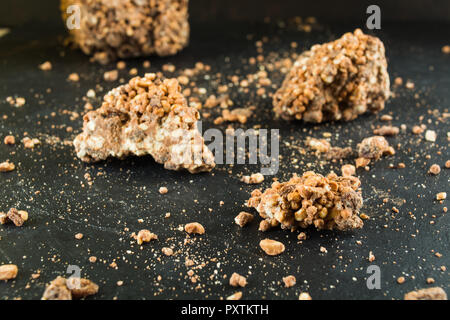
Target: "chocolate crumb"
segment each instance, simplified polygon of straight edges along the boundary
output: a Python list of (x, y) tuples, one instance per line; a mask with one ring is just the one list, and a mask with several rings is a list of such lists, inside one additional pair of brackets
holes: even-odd
[(244, 287), (247, 285), (247, 281), (245, 277), (240, 275), (237, 273), (233, 273), (231, 277), (230, 278), (229, 283), (231, 286), (238, 287), (236, 286)]
[(286, 288), (288, 288), (294, 286), (296, 284), (296, 280), (295, 276), (291, 275), (287, 276), (282, 278), (284, 279), (282, 279), (284, 283)]

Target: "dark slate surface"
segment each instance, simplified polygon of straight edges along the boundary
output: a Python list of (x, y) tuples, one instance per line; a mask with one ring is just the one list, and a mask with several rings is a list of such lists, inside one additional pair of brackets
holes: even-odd
[[(308, 240), (298, 244), (297, 234), (277, 229), (264, 234), (257, 231), (259, 218), (247, 228), (241, 229), (233, 223), (234, 216), (241, 210), (253, 187), (241, 184), (239, 176), (257, 171), (254, 166), (233, 166), (219, 165), (213, 173), (196, 175), (166, 171), (149, 157), (114, 160), (92, 165), (81, 163), (75, 156), (71, 146), (45, 143), (46, 136), (72, 139), (82, 125), (81, 117), (73, 120), (61, 110), (84, 111), (81, 97), (98, 82), (107, 90), (117, 85), (102, 81), (103, 72), (114, 67), (91, 64), (82, 53), (64, 48), (60, 42), (65, 30), (47, 30), (32, 26), (14, 30), (0, 41), (0, 114), (9, 117), (0, 121), (0, 138), (12, 133), (19, 141), (27, 131), (30, 137), (39, 137), (44, 143), (33, 151), (25, 149), (20, 142), (15, 146), (0, 145), (0, 161), (9, 159), (17, 165), (17, 171), (0, 174), (0, 211), (6, 211), (12, 206), (29, 211), (30, 219), (24, 227), (0, 226), (0, 264), (16, 263), (20, 271), (16, 280), (0, 284), (1, 299), (39, 299), (47, 283), (59, 275), (64, 275), (69, 264), (82, 267), (82, 274), (101, 285), (96, 299), (189, 299), (218, 299), (236, 292), (222, 276), (237, 272), (248, 277), (248, 286), (242, 289), (245, 299), (296, 299), (301, 291), (308, 291), (314, 299), (401, 299), (404, 293), (416, 288), (429, 287), (425, 279), (431, 277), (449, 292), (449, 271), (441, 271), (441, 266), (450, 267), (449, 215), (442, 210), (448, 203), (439, 204), (434, 199), (437, 192), (448, 191), (448, 169), (443, 169), (439, 176), (431, 176), (426, 172), (431, 164), (438, 163), (443, 168), (448, 156), (447, 123), (437, 118), (448, 109), (450, 101), (450, 56), (441, 53), (441, 48), (449, 38), (449, 25), (385, 25), (377, 35), (386, 43), (391, 79), (400, 76), (415, 83), (415, 90), (399, 88), (382, 113), (394, 115), (393, 125), (407, 124), (407, 131), (389, 140), (397, 151), (396, 155), (373, 164), (370, 171), (359, 170), (365, 200), (363, 211), (371, 217), (362, 230), (347, 233), (306, 230)], [(264, 51), (302, 51), (314, 43), (334, 39), (344, 32), (353, 30), (354, 25), (327, 25), (309, 34), (287, 28), (282, 29), (269, 25), (194, 25), (190, 47), (173, 58), (151, 58), (151, 71), (159, 71), (163, 63), (172, 62), (178, 69), (192, 66), (198, 60), (211, 65), (212, 73), (235, 74), (237, 69), (246, 72), (241, 59), (256, 56), (254, 43), (245, 37), (252, 32), (257, 40), (266, 35), (271, 38)], [(354, 147), (361, 139), (370, 135), (374, 126), (382, 124), (378, 115), (367, 115), (349, 123), (336, 123), (314, 126), (298, 122), (289, 123), (273, 119), (270, 98), (252, 101), (260, 111), (243, 129), (259, 123), (265, 128), (280, 128), (282, 164), (276, 177), (285, 180), (292, 173), (312, 169), (324, 174), (332, 170), (339, 172), (340, 165), (318, 160), (314, 155), (301, 155), (296, 148), (288, 148), (286, 141), (300, 146), (308, 134), (319, 138), (325, 132), (331, 132), (333, 145)], [(381, 290), (367, 290), (366, 283), (369, 250), (377, 257), (373, 263), (381, 267)], [(208, 232), (186, 246), (182, 245), (186, 235), (178, 227), (192, 221), (202, 222)], [(257, 245), (264, 237), (280, 240), (286, 245), (285, 253), (276, 257), (266, 256)], [(130, 243), (130, 233), (146, 227), (159, 236), (159, 240), (141, 247)], [(412, 125), (424, 123), (439, 134), (434, 144), (411, 133)], [(194, 271), (200, 278), (196, 284), (191, 283), (184, 262), (186, 256), (205, 266)], [(4, 101), (10, 95), (24, 96), (28, 102), (21, 108), (14, 108)], [(297, 276), (297, 286), (287, 289), (282, 286), (281, 278), (290, 274)], [(236, 106), (246, 105), (249, 95), (232, 93)], [(65, 78), (72, 72), (78, 72), (82, 78), (78, 84), (68, 83)], [(47, 59), (53, 63), (53, 71), (43, 72), (36, 67)], [(160, 249), (171, 245), (177, 253), (171, 257), (162, 256)], [(128, 67), (136, 66), (143, 75), (142, 58), (128, 62)], [(85, 182), (84, 173), (90, 173), (94, 180), (91, 187)], [(389, 164), (406, 163), (406, 169), (391, 169)], [(163, 196), (158, 193), (159, 186), (167, 186), (170, 192)], [(280, 75), (273, 74), (273, 82), (277, 87), (281, 81)], [(36, 280), (31, 280), (31, 275), (40, 269), (42, 275)], [(403, 286), (395, 283), (398, 276), (407, 278)], [(298, 49), (290, 49), (289, 43), (294, 40), (299, 43)], [(82, 241), (73, 239), (77, 232), (85, 234)], [(92, 255), (99, 259), (94, 265), (87, 260)], [(205, 127), (213, 127), (211, 118), (203, 122)], [(115, 258), (118, 270), (108, 267)], [(66, 126), (73, 126), (74, 133), (66, 133)], [(397, 214), (390, 212), (393, 205), (401, 211)], [(321, 246), (328, 248), (326, 255), (318, 250)], [(166, 212), (172, 213), (169, 219), (163, 218)], [(269, 178), (261, 186), (270, 186)], [(208, 88), (206, 80), (199, 84)]]

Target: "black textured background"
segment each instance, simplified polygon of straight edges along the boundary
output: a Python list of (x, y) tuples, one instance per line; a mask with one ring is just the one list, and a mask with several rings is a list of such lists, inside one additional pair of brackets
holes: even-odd
[[(396, 97), (390, 100), (381, 114), (393, 114), (393, 125), (407, 124), (408, 130), (389, 140), (398, 153), (374, 163), (370, 172), (358, 171), (365, 201), (363, 211), (371, 217), (362, 230), (348, 233), (307, 230), (308, 240), (298, 245), (297, 234), (276, 229), (264, 234), (257, 231), (259, 218), (247, 228), (241, 229), (232, 222), (254, 187), (241, 184), (238, 176), (255, 172), (255, 167), (219, 165), (211, 174), (193, 175), (168, 171), (148, 157), (109, 161), (92, 165), (83, 164), (75, 157), (72, 147), (59, 144), (52, 146), (45, 142), (45, 135), (71, 140), (81, 127), (81, 118), (70, 120), (70, 115), (62, 115), (61, 110), (83, 111), (81, 97), (99, 82), (106, 90), (118, 85), (102, 81), (103, 72), (114, 67), (91, 64), (82, 53), (64, 48), (61, 44), (64, 28), (13, 28), (10, 34), (0, 40), (0, 115), (8, 115), (8, 120), (0, 119), (0, 138), (13, 133), (19, 141), (26, 131), (32, 137), (39, 137), (44, 143), (33, 151), (25, 149), (19, 142), (14, 146), (0, 145), (0, 161), (10, 159), (18, 166), (15, 172), (0, 174), (0, 210), (5, 211), (12, 206), (29, 211), (30, 219), (24, 227), (0, 226), (0, 264), (16, 263), (20, 271), (16, 280), (0, 284), (0, 298), (39, 299), (47, 283), (59, 275), (64, 275), (68, 265), (82, 266), (82, 274), (100, 284), (100, 292), (93, 299), (112, 299), (223, 298), (237, 291), (222, 276), (237, 272), (248, 277), (248, 284), (243, 290), (243, 299), (297, 299), (299, 292), (308, 291), (314, 299), (401, 299), (405, 293), (413, 289), (427, 287), (426, 278), (431, 277), (449, 293), (449, 271), (441, 271), (441, 266), (449, 266), (449, 215), (442, 210), (449, 203), (439, 204), (434, 199), (437, 192), (448, 191), (448, 168), (435, 177), (427, 174), (430, 164), (437, 163), (443, 167), (448, 157), (448, 123), (437, 119), (447, 110), (450, 102), (450, 56), (441, 53), (441, 48), (450, 38), (449, 24), (385, 23), (377, 34), (386, 44), (391, 80), (398, 75), (415, 83), (415, 90), (395, 89)], [(212, 73), (235, 74), (237, 69), (246, 71), (241, 59), (256, 56), (254, 41), (268, 35), (265, 51), (303, 51), (315, 43), (334, 39), (362, 23), (329, 23), (319, 20), (323, 28), (307, 33), (271, 24), (238, 22), (233, 24), (192, 22), (191, 45), (177, 56), (165, 59), (152, 57), (150, 71), (158, 71), (164, 63), (171, 62), (179, 69), (192, 66), (199, 60), (212, 66)], [(339, 172), (340, 164), (331, 164), (288, 147), (285, 142), (300, 146), (308, 134), (319, 138), (325, 132), (332, 132), (332, 145), (354, 147), (361, 139), (370, 135), (374, 126), (382, 124), (378, 115), (365, 115), (352, 122), (313, 126), (298, 122), (289, 123), (273, 119), (270, 98), (253, 101), (261, 111), (243, 127), (259, 124), (266, 128), (279, 128), (281, 133), (282, 165), (276, 177), (285, 180), (292, 173), (312, 169), (324, 174), (332, 170)], [(368, 290), (365, 283), (368, 252), (373, 251), (382, 276), (382, 290)], [(265, 256), (257, 244), (265, 237), (280, 240), (286, 245), (286, 252), (276, 257)], [(206, 233), (187, 246), (182, 245), (186, 235), (178, 227), (196, 220), (205, 226)], [(146, 227), (159, 236), (159, 240), (141, 247), (130, 243), (129, 234)], [(411, 127), (422, 122), (438, 133), (438, 140), (433, 144), (411, 133)], [(184, 261), (186, 256), (205, 266), (194, 271), (201, 278), (197, 284), (190, 283)], [(6, 96), (24, 96), (28, 102), (23, 108), (14, 108), (4, 101)], [(297, 276), (297, 286), (287, 289), (282, 286), (281, 278), (290, 274)], [(233, 98), (235, 105), (246, 105), (248, 96), (235, 92)], [(36, 67), (47, 59), (53, 63), (53, 71), (43, 72)], [(164, 257), (159, 249), (171, 245), (177, 253), (171, 257)], [(65, 81), (71, 72), (80, 73), (81, 81), (75, 84)], [(128, 67), (136, 66), (143, 75), (142, 59), (128, 61)], [(87, 171), (94, 179), (93, 186), (88, 186), (83, 176)], [(390, 169), (389, 164), (406, 163), (406, 169)], [(159, 186), (167, 186), (170, 192), (164, 196), (158, 193)], [(94, 265), (87, 261), (91, 254), (100, 258)], [(395, 283), (398, 276), (407, 278), (403, 286)], [(272, 79), (277, 87), (282, 79), (274, 73)], [(41, 270), (40, 279), (32, 280), (31, 274)], [(85, 234), (82, 241), (73, 239), (77, 232)], [(108, 266), (115, 258), (118, 266), (117, 271)], [(298, 41), (298, 49), (290, 49), (290, 41)], [(73, 126), (75, 133), (66, 133), (65, 126)], [(204, 122), (205, 127), (212, 127), (212, 118)], [(390, 212), (393, 205), (401, 211), (396, 214)], [(327, 254), (319, 252), (320, 245), (327, 248)], [(260, 187), (267, 187), (271, 184), (268, 178)], [(246, 34), (254, 34), (253, 41), (247, 40)], [(124, 281), (123, 287), (115, 285), (118, 280)], [(172, 212), (169, 219), (164, 218), (165, 212)], [(442, 253), (442, 258), (435, 257), (435, 252)], [(291, 162), (298, 158), (297, 167)]]

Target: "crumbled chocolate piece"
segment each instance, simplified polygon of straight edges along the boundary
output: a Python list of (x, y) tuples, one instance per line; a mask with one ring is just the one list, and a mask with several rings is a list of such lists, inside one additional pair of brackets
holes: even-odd
[(142, 229), (144, 230), (140, 230), (135, 238), (137, 242), (137, 244), (141, 245), (141, 244), (152, 241), (153, 240), (157, 240), (158, 238), (158, 236), (156, 234), (152, 233), (148, 230), (146, 229)]
[(188, 0), (182, 0), (128, 1), (109, 1), (61, 0), (61, 8), (64, 20), (68, 19), (67, 7), (75, 4), (79, 6), (82, 13), (80, 17), (80, 27), (69, 30), (74, 42), (86, 55), (92, 55), (94, 61), (104, 64), (119, 58), (127, 58), (157, 54), (161, 56), (173, 55), (179, 51), (187, 45), (189, 38), (188, 7)]
[(445, 200), (447, 197), (447, 193), (445, 192), (439, 192), (441, 193), (437, 193), (436, 196), (436, 200), (438, 201)]
[(309, 137), (307, 137), (306, 141), (306, 145), (308, 146), (312, 149), (320, 153), (326, 153), (330, 150), (331, 146), (331, 145), (328, 141), (324, 139), (320, 139)]
[(87, 279), (81, 278), (72, 277), (66, 280), (65, 278), (59, 276), (51, 282), (46, 288), (42, 297), (42, 300), (65, 300), (80, 299), (97, 293), (99, 288), (98, 285)]
[(430, 174), (437, 175), (441, 172), (441, 169), (439, 165), (438, 164), (434, 164), (430, 167), (429, 172)]
[(347, 159), (353, 156), (354, 154), (354, 152), (352, 148), (350, 147), (343, 148), (339, 147), (331, 147), (329, 151), (325, 153), (325, 155), (326, 159), (330, 160), (334, 160)]
[(6, 213), (2, 212), (0, 212), (0, 224), (2, 225), (6, 224), (9, 220)]
[(15, 137), (10, 135), (6, 136), (5, 136), (4, 140), (4, 144), (8, 145), (12, 145), (15, 144)]
[(328, 141), (324, 139), (318, 139), (310, 137), (307, 137), (306, 141), (306, 145), (310, 147), (311, 149), (316, 151), (317, 154), (324, 153), (326, 159), (331, 160), (335, 159), (336, 160), (349, 158), (349, 157), (353, 156), (353, 152), (352, 148), (348, 147), (344, 148), (336, 147), (332, 147)]
[(307, 238), (307, 236), (305, 232), (300, 232), (297, 237), (297, 239), (303, 241), (301, 240), (306, 240)]
[(76, 73), (72, 73), (68, 76), (67, 80), (73, 82), (78, 82), (80, 79), (79, 75)]
[(312, 298), (309, 293), (305, 292), (301, 292), (303, 293), (300, 293), (299, 298), (299, 300), (312, 300)]
[(187, 169), (191, 173), (210, 171), (215, 167), (214, 156), (204, 143), (203, 138), (197, 128), (197, 121), (200, 115), (196, 109), (188, 106), (176, 79), (169, 79), (161, 80), (154, 74), (146, 74), (143, 78), (135, 77), (127, 84), (114, 89), (104, 97), (104, 101), (101, 108), (87, 113), (84, 117), (83, 132), (75, 138), (73, 143), (78, 157), (86, 162), (100, 161), (110, 157), (123, 158), (131, 154), (139, 156), (151, 154), (157, 163), (163, 163), (166, 169), (175, 170)]
[(405, 83), (405, 87), (408, 89), (412, 89), (410, 90), (414, 89), (415, 85), (414, 82), (410, 81), (412, 80), (407, 80), (406, 85)]
[(79, 240), (83, 239), (84, 235), (82, 233), (78, 233), (74, 235), (75, 239)]
[(371, 262), (375, 261), (375, 256), (371, 250), (369, 253), (368, 261)]
[(412, 291), (404, 295), (404, 300), (447, 300), (447, 295), (445, 291), (440, 287), (431, 287), (433, 288), (421, 289), (416, 291)]
[(295, 276), (291, 275), (290, 275), (286, 277), (282, 277), (284, 278), (282, 279), (284, 283), (286, 288), (288, 288), (294, 286), (296, 284), (296, 280)]
[(424, 132), (424, 128), (423, 128), (420, 126), (415, 125), (414, 127), (413, 125), (412, 132), (414, 134), (420, 134)]
[(268, 255), (275, 256), (273, 255), (278, 255), (284, 252), (285, 248), (284, 244), (278, 241), (273, 240), (269, 239), (262, 239), (259, 244), (262, 250)]
[(48, 71), (52, 69), (52, 65), (51, 62), (47, 61), (39, 65), (39, 69), (43, 70), (44, 71)]
[(375, 135), (386, 136), (391, 136), (398, 135), (400, 130), (398, 127), (392, 126), (387, 126), (385, 125), (381, 127), (374, 130), (373, 132)]
[(244, 287), (247, 285), (247, 281), (245, 277), (240, 275), (237, 273), (233, 273), (231, 277), (230, 276), (229, 284), (234, 287), (239, 287), (237, 286)]
[(426, 130), (425, 135), (425, 140), (432, 142), (435, 142), (437, 138), (437, 133), (433, 130)]
[(237, 292), (227, 297), (226, 300), (240, 300), (242, 297), (242, 292), (240, 291), (238, 292)]
[(355, 164), (356, 168), (363, 167), (367, 166), (370, 162), (371, 160), (367, 158), (360, 157), (360, 158), (355, 159)]
[(267, 220), (263, 220), (260, 222), (259, 229), (257, 230), (264, 232), (268, 231), (269, 230), (271, 226), (269, 222)]
[(164, 247), (163, 249), (162, 247), (162, 253), (167, 256), (172, 256), (174, 252), (172, 251), (174, 250), (168, 247)]
[(377, 38), (365, 34), (358, 28), (352, 33), (346, 33), (338, 40), (320, 45), (314, 45), (311, 49), (300, 56), (287, 76), (281, 87), (274, 95), (273, 99), (274, 111), (284, 119), (294, 119), (317, 123), (333, 120), (352, 120), (367, 111), (378, 112), (384, 108), (384, 104), (390, 94), (384, 44)]
[(91, 281), (87, 279), (83, 278), (78, 278), (72, 277), (68, 279), (67, 279), (66, 283), (67, 287), (71, 290), (72, 298), (75, 299), (81, 299), (91, 295), (93, 295), (97, 293), (99, 288), (98, 285)]
[(264, 175), (263, 175), (260, 173), (256, 173), (249, 176), (243, 176), (241, 180), (243, 182), (247, 184), (258, 184), (263, 182), (264, 180)]
[(356, 167), (350, 164), (346, 164), (341, 167), (341, 171), (343, 176), (351, 176), (355, 175), (356, 171)]
[(10, 264), (8, 265), (1, 265), (0, 268), (0, 281), (6, 281), (8, 280), (15, 279), (18, 273), (18, 268), (16, 265)]
[(382, 136), (374, 136), (367, 138), (363, 139), (361, 143), (358, 146), (358, 151), (359, 157), (371, 160), (377, 160), (386, 154), (391, 155), (395, 154), (395, 150), (390, 146), (386, 139)]
[(231, 111), (227, 109), (222, 110), (222, 116), (216, 119), (215, 123), (218, 124), (225, 122), (223, 121), (232, 122), (238, 122), (242, 124), (246, 123), (248, 118), (252, 115), (252, 110), (248, 108), (236, 108), (232, 110)]
[(310, 171), (299, 177), (295, 175), (286, 183), (275, 182), (263, 193), (258, 190), (252, 191), (252, 197), (247, 201), (247, 205), (256, 209), (264, 219), (275, 220), (284, 228), (291, 228), (297, 226), (304, 228), (313, 225), (319, 229), (331, 229), (346, 230), (363, 227), (363, 223), (358, 215), (363, 203), (361, 193), (357, 191), (360, 186), (360, 180), (353, 176), (338, 176), (332, 173), (325, 177)]
[(35, 146), (40, 144), (41, 143), (39, 139), (35, 138), (24, 137), (22, 141), (24, 145), (25, 148), (29, 149), (33, 149)]
[(67, 288), (66, 283), (66, 279), (62, 277), (59, 276), (51, 282), (46, 288), (42, 297), (42, 300), (72, 300), (72, 295), (71, 291)]
[(6, 161), (1, 163), (0, 164), (0, 172), (9, 172), (14, 170), (15, 168), (15, 167), (14, 163), (13, 163)]
[(15, 99), (14, 106), (17, 107), (21, 107), (25, 105), (26, 101), (26, 99), (22, 97), (18, 97)]
[(168, 193), (168, 191), (167, 187), (160, 187), (159, 189), (159, 193), (163, 195)]
[(393, 119), (394, 118), (390, 115), (384, 114), (386, 115), (382, 115), (380, 118), (381, 121), (392, 121)]
[(185, 225), (185, 231), (190, 234), (203, 234), (205, 233), (205, 229), (204, 228), (200, 223), (194, 222), (193, 223), (189, 223)]
[(117, 80), (119, 76), (118, 70), (112, 70), (104, 73), (104, 80), (110, 82), (112, 82)]
[(242, 211), (234, 218), (235, 223), (241, 227), (243, 227), (252, 221), (253, 221), (254, 217), (254, 215), (253, 214)]
[(28, 218), (28, 213), (25, 211), (19, 211), (15, 208), (10, 208), (10, 209), (7, 214), (7, 218), (14, 223), (15, 226), (20, 227), (21, 227)]

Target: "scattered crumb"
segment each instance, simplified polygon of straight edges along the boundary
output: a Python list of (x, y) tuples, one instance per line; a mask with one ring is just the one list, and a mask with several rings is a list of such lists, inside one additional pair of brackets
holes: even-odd
[(424, 132), (424, 128), (423, 128), (420, 126), (415, 125), (414, 127), (413, 125), (412, 132), (412, 133), (417, 135), (422, 133)]
[(172, 251), (174, 250), (168, 247), (164, 247), (163, 249), (162, 247), (162, 253), (167, 256), (172, 256), (174, 252)]
[(391, 136), (398, 135), (400, 130), (399, 129), (398, 127), (392, 126), (387, 126), (385, 125), (381, 127), (374, 130), (373, 133), (376, 135), (387, 136)]
[(242, 292), (240, 291), (238, 292), (237, 292), (233, 294), (232, 295), (227, 297), (226, 300), (240, 300), (242, 297)]
[(10, 264), (8, 265), (1, 265), (0, 268), (0, 281), (6, 281), (8, 280), (15, 279), (18, 273), (18, 268), (16, 265)]
[(8, 145), (12, 145), (15, 144), (15, 137), (10, 135), (6, 136), (5, 136), (4, 140), (4, 144)]
[(97, 293), (99, 288), (98, 285), (88, 279), (72, 277), (68, 279), (59, 276), (51, 282), (46, 288), (42, 297), (42, 300), (64, 300), (81, 299), (86, 297)]
[(118, 78), (119, 77), (118, 70), (112, 70), (104, 73), (104, 80), (110, 82), (116, 81)]
[(298, 236), (297, 237), (298, 240), (306, 240), (307, 238), (307, 236), (305, 232), (300, 232)]
[(20, 227), (28, 220), (28, 212), (23, 210), (18, 210), (15, 208), (10, 208), (10, 209), (6, 215), (4, 212), (0, 212), (0, 224), (5, 224), (11, 221), (15, 226)]
[(241, 286), (239, 287), (244, 287), (247, 285), (247, 281), (245, 277), (240, 275), (237, 273), (233, 273), (231, 277), (230, 276), (229, 284), (234, 287)]
[(68, 81), (74, 82), (78, 82), (80, 79), (79, 75), (76, 73), (71, 73), (68, 77)]
[(299, 300), (312, 300), (312, 299), (309, 293), (305, 292), (301, 292), (303, 293), (300, 293), (299, 298)]
[(82, 233), (78, 233), (76, 234), (75, 235), (75, 239), (79, 240), (83, 239), (84, 235)]
[(263, 182), (264, 180), (264, 175), (263, 175), (260, 173), (256, 173), (249, 176), (243, 176), (241, 180), (243, 182), (247, 184), (258, 184)]
[(394, 118), (390, 115), (384, 114), (386, 115), (382, 115), (380, 118), (381, 121), (392, 121), (393, 119)]
[(350, 164), (346, 164), (341, 167), (342, 176), (354, 176), (356, 174), (356, 170), (355, 166)]
[(254, 215), (253, 214), (242, 211), (234, 218), (235, 223), (241, 227), (243, 227), (252, 221), (253, 221), (254, 217)]
[(25, 148), (29, 149), (33, 149), (35, 146), (40, 144), (41, 143), (39, 139), (35, 138), (32, 138), (26, 137), (22, 139), (22, 143), (23, 143)]
[(159, 189), (159, 193), (163, 195), (168, 193), (168, 188), (166, 187), (160, 187)]
[(286, 288), (288, 288), (294, 286), (296, 284), (296, 280), (295, 276), (291, 275), (287, 276), (282, 278), (282, 279), (284, 283)]
[(404, 295), (404, 300), (447, 300), (447, 295), (445, 291), (440, 287), (431, 287), (433, 288), (421, 289), (416, 291), (412, 291)]
[(267, 220), (263, 220), (260, 222), (259, 229), (257, 230), (264, 232), (268, 231), (269, 230), (271, 226), (269, 222)]
[(284, 244), (278, 241), (273, 240), (269, 239), (265, 238), (267, 239), (261, 240), (259, 244), (262, 250), (268, 255), (275, 256), (273, 255), (278, 255), (284, 252), (285, 248)]
[(0, 172), (9, 172), (14, 170), (15, 168), (15, 167), (14, 163), (7, 161), (0, 163)]
[(441, 169), (439, 165), (438, 164), (434, 164), (430, 167), (429, 172), (430, 174), (437, 175), (441, 172)]
[(156, 234), (152, 233), (148, 230), (146, 229), (142, 229), (144, 230), (140, 230), (135, 238), (137, 242), (138, 245), (140, 245), (144, 243), (147, 243), (153, 240), (157, 240), (158, 238), (158, 236)]
[(425, 133), (425, 140), (432, 142), (435, 142), (437, 138), (437, 135), (435, 131), (433, 130), (427, 130)]
[(437, 193), (436, 196), (436, 200), (440, 201), (441, 200), (445, 200), (447, 196), (447, 193), (445, 192), (439, 192), (441, 193)]
[(47, 61), (45, 62), (40, 65), (39, 64), (39, 69), (40, 69), (44, 71), (48, 71), (52, 69), (52, 65), (51, 62)]
[(185, 225), (185, 231), (190, 234), (203, 234), (205, 233), (205, 229), (204, 228), (200, 223), (194, 222), (193, 223), (189, 223)]

